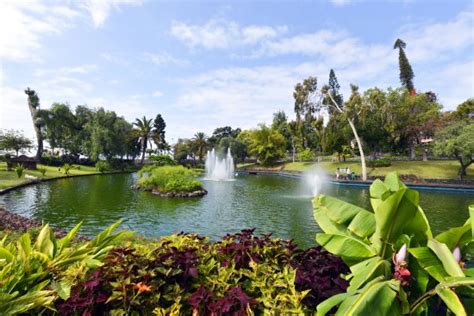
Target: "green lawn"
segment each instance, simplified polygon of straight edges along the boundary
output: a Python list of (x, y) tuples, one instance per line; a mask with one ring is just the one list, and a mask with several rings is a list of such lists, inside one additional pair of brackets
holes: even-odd
[[(452, 160), (446, 161), (392, 161), (392, 165), (389, 167), (377, 168), (368, 168), (368, 176), (383, 176), (389, 172), (394, 171), (405, 175), (412, 174), (422, 178), (431, 179), (454, 179), (458, 178), (459, 162)], [(292, 171), (306, 171), (316, 167), (322, 168), (329, 174), (335, 174), (336, 168), (341, 167), (345, 168), (350, 167), (356, 174), (361, 175), (361, 167), (359, 162), (346, 162), (336, 163), (327, 161), (317, 163), (313, 162), (303, 162), (287, 163), (283, 165), (283, 170)], [(466, 179), (474, 179), (474, 165), (472, 165), (468, 168)], [(248, 164), (244, 167), (250, 167)]]
[[(38, 170), (25, 170), (22, 177), (18, 178), (16, 173), (14, 170), (10, 171), (7, 171), (7, 166), (5, 162), (0, 162), (0, 189), (3, 189), (12, 186), (28, 182), (33, 180), (25, 178), (26, 174), (34, 176), (40, 179), (57, 178), (55, 177), (65, 176), (64, 171), (56, 167), (47, 166), (39, 164), (38, 163), (38, 167), (43, 167), (47, 169), (46, 173), (44, 177), (40, 174), (42, 173)], [(90, 174), (94, 174), (98, 172), (95, 167), (86, 166), (72, 165), (75, 167), (68, 172), (70, 176)]]

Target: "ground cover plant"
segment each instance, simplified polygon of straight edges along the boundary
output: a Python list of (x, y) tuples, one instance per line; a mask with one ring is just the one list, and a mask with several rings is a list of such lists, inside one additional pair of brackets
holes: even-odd
[(349, 285), (346, 293), (336, 295), (317, 306), (318, 313), (323, 315), (337, 308), (337, 315), (366, 315), (370, 314), (385, 315), (411, 315), (444, 314), (449, 310), (456, 315), (465, 315), (474, 313), (474, 268), (465, 266), (464, 261), (473, 259), (474, 215), (474, 207), (469, 208), (470, 217), (463, 226), (452, 228), (436, 236), (432, 235), (430, 226), (424, 213), (418, 202), (418, 192), (407, 188), (399, 179), (396, 173), (387, 174), (385, 181), (375, 180), (370, 189), (372, 212), (334, 198), (322, 195), (314, 199), (314, 216), (324, 232), (317, 234), (316, 239), (318, 243), (330, 252), (340, 257), (350, 266)]
[(140, 189), (149, 191), (156, 190), (162, 193), (175, 192), (192, 192), (204, 189), (201, 182), (196, 179), (197, 173), (194, 171), (181, 166), (145, 166), (138, 172), (139, 178), (137, 184)]

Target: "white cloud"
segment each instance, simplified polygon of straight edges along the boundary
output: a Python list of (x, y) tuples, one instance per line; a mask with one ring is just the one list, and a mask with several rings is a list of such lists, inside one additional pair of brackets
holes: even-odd
[(181, 59), (174, 57), (168, 53), (167, 52), (153, 53), (148, 52), (144, 53), (144, 55), (147, 60), (158, 66), (169, 65), (186, 65), (189, 63), (187, 60)]
[(4, 0), (0, 2), (0, 58), (7, 60), (38, 60), (41, 58), (37, 54), (42, 45), (41, 44), (42, 37), (47, 34), (59, 34), (70, 27), (79, 13), (75, 10), (64, 6), (46, 5), (38, 0), (24, 1)]
[(164, 95), (163, 92), (162, 92), (158, 90), (157, 90), (153, 92), (152, 95), (152, 96), (156, 97), (160, 97)]
[(62, 67), (55, 69), (36, 69), (33, 74), (37, 77), (42, 77), (47, 75), (55, 77), (59, 76), (63, 76), (77, 74), (86, 74), (90, 73), (94, 71), (98, 68), (97, 65), (89, 64), (84, 64), (86, 65), (82, 65), (70, 67)]
[(222, 49), (234, 46), (253, 45), (265, 40), (277, 37), (287, 32), (287, 26), (281, 26), (273, 27), (269, 26), (255, 25), (245, 27), (241, 27), (238, 23), (219, 19), (212, 19), (202, 25), (192, 25), (177, 21), (172, 22), (170, 33), (176, 38), (182, 41), (187, 45), (193, 48), (200, 47), (207, 49)]
[(103, 26), (105, 22), (113, 10), (119, 10), (121, 5), (132, 5), (137, 6), (143, 4), (144, 0), (83, 0), (82, 6), (90, 13), (93, 23), (96, 28)]
[(351, 3), (353, 1), (351, 0), (330, 0), (331, 4), (335, 5), (333, 6), (338, 6), (338, 7), (347, 5)]

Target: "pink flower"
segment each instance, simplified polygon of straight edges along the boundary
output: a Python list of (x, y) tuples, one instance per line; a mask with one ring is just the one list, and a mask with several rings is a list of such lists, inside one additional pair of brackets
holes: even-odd
[(453, 251), (453, 255), (457, 263), (458, 261), (458, 264), (461, 260), (461, 251), (459, 246), (456, 246)]

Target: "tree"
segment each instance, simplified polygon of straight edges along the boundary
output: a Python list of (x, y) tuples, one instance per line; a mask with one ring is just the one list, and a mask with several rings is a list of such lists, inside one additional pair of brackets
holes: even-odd
[(30, 112), (35, 132), (37, 140), (37, 148), (36, 159), (41, 160), (43, 152), (43, 142), (42, 127), (44, 124), (44, 120), (39, 116), (40, 105), (39, 98), (36, 92), (28, 87), (24, 92), (28, 95), (28, 105)]
[(147, 119), (144, 115), (142, 119), (137, 118), (135, 122), (133, 123), (137, 128), (137, 133), (140, 138), (142, 150), (141, 164), (145, 163), (144, 162), (147, 146), (149, 140), (152, 135), (153, 127), (152, 123), (153, 119)]
[(433, 150), (435, 154), (453, 157), (458, 160), (460, 164), (459, 175), (460, 179), (463, 179), (466, 174), (467, 168), (473, 163), (474, 147), (474, 123), (472, 122), (462, 120), (447, 126), (438, 132), (436, 132)]
[(290, 129), (287, 116), (285, 112), (283, 111), (278, 111), (273, 114), (272, 129), (274, 129), (278, 131), (281, 135), (283, 135), (287, 144), (287, 150), (290, 151), (292, 150), (291, 132)]
[(220, 139), (220, 141), (217, 147), (218, 152), (222, 153), (220, 154), (225, 154), (230, 147), (231, 153), (232, 155), (236, 163), (237, 162), (243, 162), (248, 155), (246, 143), (242, 141), (237, 138), (237, 139), (230, 137), (225, 137)]
[(314, 118), (314, 115), (317, 110), (317, 103), (315, 98), (317, 91), (317, 77), (309, 77), (301, 83), (297, 83), (294, 89), (293, 95), (294, 101), (294, 108), (296, 115), (296, 121), (298, 130), (300, 134), (303, 148), (306, 148), (308, 145), (308, 135), (312, 130), (312, 126), (311, 124)]
[(459, 120), (466, 119), (471, 119), (470, 115), (471, 116), (474, 115), (474, 98), (470, 98), (463, 102), (464, 103), (459, 104), (456, 110), (453, 114), (455, 119)]
[(49, 143), (54, 154), (54, 149), (58, 147), (66, 150), (66, 152), (75, 147), (75, 141), (74, 136), (78, 132), (77, 129), (74, 115), (71, 111), (68, 104), (54, 103), (44, 116), (45, 138)]
[(399, 49), (399, 59), (400, 79), (402, 86), (408, 89), (410, 95), (414, 95), (416, 94), (414, 85), (413, 81), (414, 73), (406, 55), (404, 51), (406, 47), (406, 43), (401, 39), (397, 39), (394, 45), (394, 49)]
[(286, 145), (285, 138), (277, 131), (266, 126), (267, 125), (261, 124), (258, 129), (253, 130), (250, 134), (250, 143), (248, 147), (249, 152), (257, 158), (259, 162), (263, 165), (270, 165), (274, 163), (285, 156), (285, 151)]
[(174, 155), (174, 159), (180, 163), (183, 163), (188, 157), (188, 156), (192, 155), (192, 141), (188, 139), (179, 138), (173, 149)]
[(21, 132), (13, 130), (7, 131), (2, 131), (0, 135), (0, 149), (5, 150), (13, 150), (16, 152), (16, 156), (18, 156), (19, 152), (24, 149), (30, 149), (33, 145), (31, 140), (24, 136)]
[(239, 128), (233, 129), (233, 128), (229, 126), (224, 126), (226, 127), (220, 127), (215, 129), (211, 137), (208, 138), (208, 143), (213, 146), (215, 146), (219, 143), (222, 138), (227, 137), (237, 138), (237, 137), (241, 131), (241, 129)]
[(207, 137), (204, 132), (199, 132), (195, 134), (193, 139), (192, 140), (192, 146), (197, 154), (199, 161), (201, 162), (203, 161), (204, 153), (208, 145), (207, 141)]
[(153, 128), (154, 128), (152, 138), (156, 145), (158, 150), (164, 150), (169, 147), (165, 139), (165, 132), (166, 124), (164, 120), (161, 115), (162, 114), (157, 114), (156, 118), (154, 119)]
[[(342, 110), (344, 102), (343, 100), (343, 96), (340, 92), (340, 86), (337, 79), (335, 72), (333, 69), (331, 69), (329, 75), (328, 87), (329, 91), (333, 97), (335, 102), (336, 102)], [(333, 107), (329, 107), (329, 114), (333, 114)]]
[(362, 104), (362, 99), (358, 91), (358, 86), (351, 84), (351, 95), (348, 101), (347, 101), (342, 108), (336, 101), (328, 85), (324, 86), (321, 90), (323, 97), (322, 104), (328, 107), (332, 107), (332, 110), (339, 112), (342, 116), (348, 123), (351, 128), (353, 134), (358, 146), (361, 163), (362, 180), (367, 180), (367, 174), (365, 156), (363, 148), (362, 141), (359, 135), (355, 126), (355, 120), (360, 113)]

